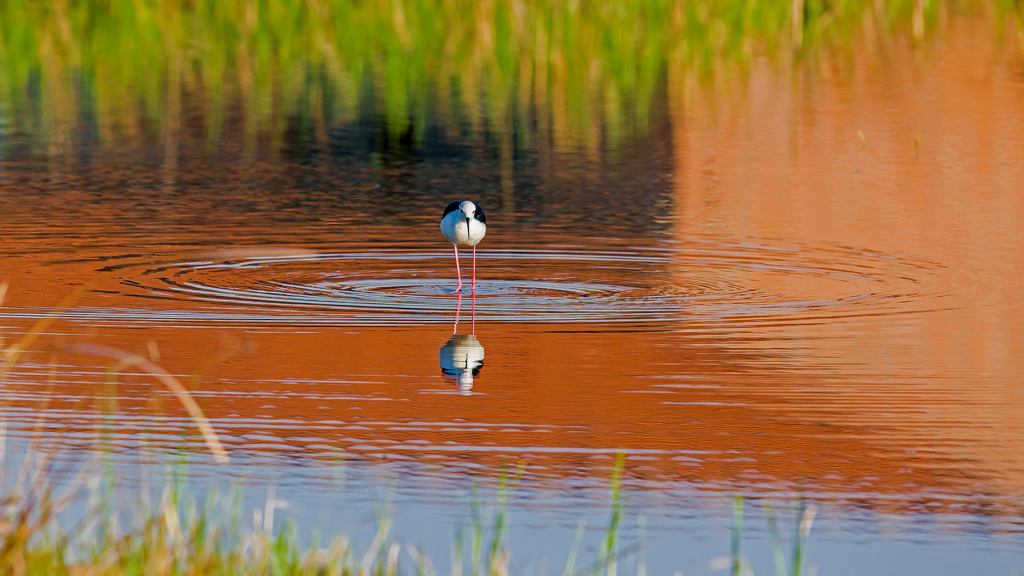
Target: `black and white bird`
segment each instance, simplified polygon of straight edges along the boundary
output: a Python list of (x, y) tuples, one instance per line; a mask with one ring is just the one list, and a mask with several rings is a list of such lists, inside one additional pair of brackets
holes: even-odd
[(463, 286), (459, 263), (458, 246), (473, 246), (473, 266), (472, 287), (475, 292), (476, 276), (475, 272), (476, 246), (484, 237), (486, 232), (486, 222), (484, 212), (480, 205), (472, 201), (461, 201), (449, 202), (443, 213), (440, 225), (441, 230), (446, 239), (452, 243), (454, 247), (458, 280), (457, 291), (461, 292)]

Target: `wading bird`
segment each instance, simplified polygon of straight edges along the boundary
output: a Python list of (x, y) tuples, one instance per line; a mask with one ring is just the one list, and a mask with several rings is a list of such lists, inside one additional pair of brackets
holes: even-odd
[(448, 204), (444, 211), (440, 225), (443, 234), (454, 246), (458, 283), (457, 291), (461, 293), (462, 287), (461, 272), (459, 264), (458, 246), (473, 246), (473, 265), (472, 288), (475, 293), (476, 245), (483, 239), (486, 232), (486, 227), (484, 211), (480, 205), (472, 201), (456, 201)]

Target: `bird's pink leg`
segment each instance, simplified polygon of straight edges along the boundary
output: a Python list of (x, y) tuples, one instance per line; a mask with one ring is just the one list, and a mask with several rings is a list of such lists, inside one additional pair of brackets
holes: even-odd
[(476, 263), (476, 247), (474, 244), (473, 249), (473, 262), (472, 285), (472, 290), (475, 295), (476, 273), (475, 275)]
[(475, 335), (475, 289), (472, 294), (472, 303), (471, 324), (471, 334)]
[(461, 274), (457, 246), (453, 244), (455, 255), (456, 266), (457, 270), (458, 280), (457, 292), (461, 292), (462, 286), (463, 286), (461, 278)]

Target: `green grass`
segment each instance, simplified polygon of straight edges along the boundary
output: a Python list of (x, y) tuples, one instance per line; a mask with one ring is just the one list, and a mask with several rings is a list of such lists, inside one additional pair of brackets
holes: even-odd
[[(572, 0), (360, 0), (125, 0), (36, 2), (29, 0), (0, 0), (0, 116), (16, 130), (34, 135), (41, 151), (60, 152), (81, 141), (129, 145), (152, 133), (164, 136), (165, 145), (174, 146), (183, 133), (199, 129), (210, 143), (241, 126), (247, 150), (279, 149), (289, 126), (318, 136), (361, 117), (375, 118), (389, 140), (421, 145), (428, 125), (436, 125), (455, 138), (485, 134), (494, 147), (610, 148), (622, 139), (647, 134), (670, 75), (697, 78), (744, 69), (758, 54), (781, 55), (791, 63), (826, 49), (852, 50), (863, 33), (925, 37), (940, 23), (939, 13), (981, 11), (994, 2), (982, 0), (615, 0), (607, 2)], [(1013, 2), (995, 1), (996, 13), (1019, 15)]]
[[(0, 502), (0, 574), (107, 575), (316, 575), (389, 576), (402, 574), (437, 575), (435, 564), (419, 549), (395, 536), (390, 503), (378, 507), (376, 535), (370, 544), (360, 549), (347, 536), (313, 537), (313, 543), (303, 543), (293, 522), (277, 528), (273, 519), (274, 487), (268, 491), (267, 506), (253, 511), (242, 510), (240, 491), (225, 499), (214, 493), (199, 503), (187, 488), (187, 470), (184, 464), (168, 464), (158, 497), (147, 500), (143, 495), (125, 505), (123, 490), (115, 503), (116, 479), (110, 467), (91, 468), (60, 490), (49, 482), (54, 460), (45, 459), (20, 472), (23, 479)], [(456, 534), (451, 575), (497, 576), (509, 574), (512, 551), (505, 542), (508, 501), (526, 470), (521, 464), (511, 477), (503, 470), (499, 475), (493, 503), (482, 504), (476, 489), (469, 511), (469, 567), (464, 567), (464, 530)], [(594, 560), (579, 562), (584, 526), (581, 522), (572, 542), (568, 544), (563, 575), (616, 576), (625, 557), (643, 548), (642, 518), (639, 543), (620, 552), (618, 544), (624, 515), (621, 480), (627, 462), (621, 453), (613, 466), (610, 488), (609, 519)], [(781, 561), (778, 576), (803, 576), (808, 535), (814, 507), (801, 507), (790, 568)], [(730, 560), (733, 575), (751, 574), (750, 564), (742, 555), (739, 547), (744, 500), (736, 497)], [(784, 555), (774, 512), (768, 507), (768, 528), (777, 555)], [(60, 511), (67, 506), (86, 507), (83, 520), (71, 523)], [(647, 574), (643, 558), (637, 557), (634, 564), (636, 575)], [(519, 553), (532, 561), (527, 550)], [(241, 519), (253, 518), (249, 526)]]

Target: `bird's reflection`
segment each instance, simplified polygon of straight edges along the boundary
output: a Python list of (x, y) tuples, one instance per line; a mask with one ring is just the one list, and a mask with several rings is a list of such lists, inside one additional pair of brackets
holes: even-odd
[(473, 385), (474, 377), (478, 375), (483, 365), (484, 357), (484, 349), (475, 335), (475, 292), (472, 297), (471, 334), (458, 335), (458, 328), (462, 299), (461, 293), (458, 297), (452, 335), (440, 349), (439, 354), (440, 367), (445, 376), (455, 380), (460, 392), (466, 395), (470, 394)]

